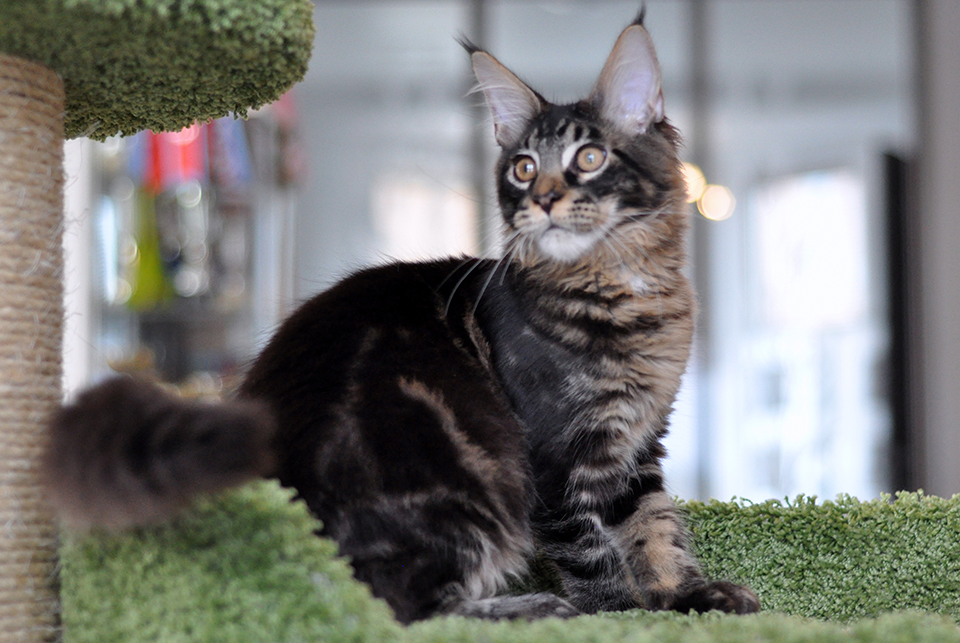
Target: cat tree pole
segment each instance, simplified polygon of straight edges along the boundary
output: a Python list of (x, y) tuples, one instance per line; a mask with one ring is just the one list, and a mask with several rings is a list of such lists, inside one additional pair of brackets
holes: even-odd
[(57, 528), (44, 502), (36, 467), (45, 444), (44, 420), (61, 398), (63, 174), (63, 139), (82, 136), (100, 139), (144, 130), (178, 130), (195, 121), (242, 113), (275, 99), (304, 75), (312, 41), (312, 4), (305, 0), (0, 0), (0, 639), (4, 641), (52, 641), (60, 638), (56, 564)]

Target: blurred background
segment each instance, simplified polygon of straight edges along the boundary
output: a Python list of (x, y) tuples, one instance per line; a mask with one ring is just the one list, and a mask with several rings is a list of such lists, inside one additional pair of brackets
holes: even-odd
[[(956, 139), (960, 53), (960, 3), (932, 0), (648, 0), (646, 23), (659, 49), (667, 114), (684, 135), (694, 233), (690, 248), (701, 308), (695, 353), (672, 418), (667, 483), (679, 496), (761, 499), (806, 493), (828, 498), (844, 492), (863, 498), (918, 486), (942, 495), (960, 492), (958, 424), (960, 382), (956, 245), (956, 189), (960, 176)], [(212, 396), (230, 388), (282, 318), (297, 304), (359, 267), (392, 259), (418, 259), (460, 253), (497, 254), (499, 227), (490, 174), (497, 152), (481, 98), (472, 93), (468, 59), (454, 39), (461, 32), (486, 48), (549, 99), (572, 100), (588, 93), (618, 33), (635, 16), (638, 2), (452, 0), (333, 2), (316, 1), (316, 42), (307, 78), (282, 99), (241, 121), (228, 118), (172, 134), (68, 143), (68, 329), (64, 347), (67, 395), (116, 371), (151, 372), (190, 395)]]

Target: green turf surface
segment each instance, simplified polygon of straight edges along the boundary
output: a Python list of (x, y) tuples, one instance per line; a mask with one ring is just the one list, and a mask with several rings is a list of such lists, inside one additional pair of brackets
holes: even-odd
[(303, 0), (0, 0), (0, 53), (12, 54), (46, 64), (63, 77), (66, 94), (65, 133), (68, 138), (85, 135), (99, 140), (118, 133), (131, 134), (141, 130), (178, 130), (197, 120), (204, 121), (232, 113), (242, 116), (249, 110), (274, 100), (305, 74), (313, 39), (312, 2)]
[(901, 492), (893, 503), (889, 497), (866, 502), (842, 496), (835, 501), (815, 503), (813, 499), (800, 498), (788, 504), (772, 501), (757, 504), (741, 503), (686, 503), (690, 524), (695, 534), (698, 552), (708, 574), (746, 582), (754, 588), (766, 609), (822, 619), (845, 621), (898, 609), (911, 609), (940, 613), (960, 621), (960, 496), (948, 499)]
[(631, 612), (580, 617), (567, 621), (489, 623), (459, 618), (439, 618), (404, 628), (392, 620), (388, 608), (351, 577), (349, 567), (335, 553), (333, 542), (313, 536), (316, 525), (301, 503), (288, 503), (289, 493), (266, 481), (201, 503), (170, 525), (119, 535), (66, 535), (63, 551), (63, 600), (67, 642), (101, 643), (151, 641), (255, 642), (334, 641), (591, 642), (675, 642), (819, 641), (960, 642), (957, 580), (960, 574), (960, 499), (944, 500), (907, 493), (894, 502), (845, 499), (818, 504), (805, 498), (792, 503), (685, 503), (700, 556), (708, 572), (752, 585), (760, 597), (766, 612), (748, 617)]

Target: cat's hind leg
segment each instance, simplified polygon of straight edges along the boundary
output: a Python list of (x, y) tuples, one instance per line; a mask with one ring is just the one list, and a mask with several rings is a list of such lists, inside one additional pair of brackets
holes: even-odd
[(367, 341), (368, 352), (356, 361), (348, 395), (333, 411), (315, 455), (307, 460), (308, 467), (290, 465), (287, 472), (308, 471), (308, 475), (287, 478), (325, 524), (324, 533), (339, 542), (341, 553), (349, 557), (359, 579), (370, 585), (374, 594), (388, 602), (401, 622), (409, 622), (444, 613), (487, 618), (536, 618), (549, 615), (572, 615), (577, 611), (555, 596), (496, 597), (513, 575), (523, 572), (533, 548), (529, 514), (533, 494), (524, 431), (478, 365), (456, 347), (434, 345), (435, 357), (425, 366), (404, 333), (387, 333)]
[(579, 615), (580, 611), (567, 601), (554, 594), (545, 592), (511, 596), (500, 596), (482, 599), (465, 600), (456, 604), (449, 612), (457, 615), (494, 620), (503, 619), (525, 619), (529, 620), (550, 617), (567, 618)]
[[(440, 614), (449, 614), (488, 619), (533, 619), (553, 616), (568, 617), (579, 613), (571, 604), (553, 594), (543, 593), (518, 596), (494, 596), (509, 574), (523, 569), (528, 547), (523, 534), (510, 534), (494, 526), (493, 521), (461, 498), (446, 497), (442, 494), (425, 494), (418, 498), (407, 498), (399, 502), (382, 503), (380, 507), (354, 513), (349, 519), (351, 534), (338, 529), (342, 553), (350, 558), (358, 579), (368, 584), (375, 595), (387, 601), (399, 621), (407, 623)], [(477, 522), (482, 523), (482, 531), (476, 528)]]

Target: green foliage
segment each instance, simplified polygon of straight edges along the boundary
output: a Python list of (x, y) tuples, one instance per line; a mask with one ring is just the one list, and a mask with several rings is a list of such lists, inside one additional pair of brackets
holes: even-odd
[(960, 497), (949, 500), (913, 494), (863, 503), (848, 497), (820, 504), (802, 497), (791, 503), (684, 503), (702, 560), (709, 575), (743, 581), (756, 589), (767, 611), (746, 617), (645, 612), (641, 610), (581, 617), (567, 621), (511, 622), (492, 623), (447, 616), (401, 628), (392, 618), (387, 607), (356, 581), (331, 541), (313, 536), (318, 524), (274, 482), (263, 482), (202, 502), (171, 525), (121, 534), (68, 535), (63, 551), (63, 601), (67, 643), (205, 642), (366, 641), (496, 643), (733, 643), (750, 642), (831, 643), (960, 643), (957, 579), (960, 575)]
[(100, 139), (119, 133), (128, 135), (144, 129), (159, 131), (180, 129), (197, 120), (204, 121), (233, 113), (243, 117), (250, 110), (274, 100), (305, 74), (313, 39), (312, 4), (309, 0), (1, 0), (0, 5), (0, 51), (44, 63), (62, 75), (66, 93), (65, 133), (67, 137), (87, 136)]

